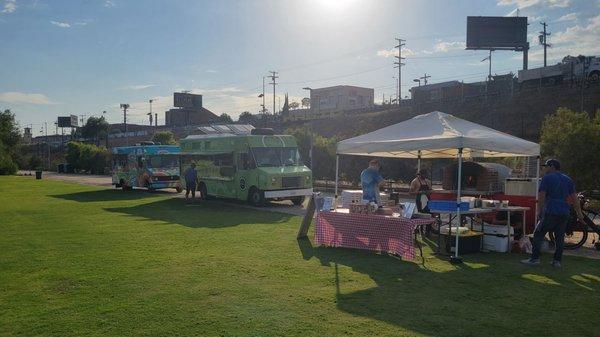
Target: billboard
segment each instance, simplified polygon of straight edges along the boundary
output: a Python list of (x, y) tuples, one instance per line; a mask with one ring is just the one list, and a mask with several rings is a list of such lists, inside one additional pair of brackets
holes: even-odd
[(69, 115), (71, 116), (58, 117), (57, 122), (57, 126), (62, 128), (67, 127), (77, 127), (78, 125), (78, 119), (76, 115)]
[(185, 108), (198, 109), (202, 108), (202, 95), (193, 94), (187, 93), (174, 93), (174, 106), (176, 107)]
[(486, 50), (493, 49), (520, 50), (527, 47), (527, 17), (493, 17), (469, 16), (467, 19), (467, 34), (466, 49), (482, 49)]

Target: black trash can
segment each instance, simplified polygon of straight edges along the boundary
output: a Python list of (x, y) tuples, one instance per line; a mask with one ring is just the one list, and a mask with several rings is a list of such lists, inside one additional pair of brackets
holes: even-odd
[(41, 180), (42, 178), (42, 171), (37, 171), (35, 172), (36, 178), (36, 180)]

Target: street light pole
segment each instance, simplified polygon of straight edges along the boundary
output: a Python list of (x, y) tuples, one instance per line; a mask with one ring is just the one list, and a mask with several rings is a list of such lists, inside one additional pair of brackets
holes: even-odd
[(127, 126), (127, 110), (130, 106), (129, 104), (125, 103), (124, 104), (120, 104), (120, 108), (124, 109), (123, 110), (124, 131), (125, 133), (126, 145), (128, 145), (128, 141)]

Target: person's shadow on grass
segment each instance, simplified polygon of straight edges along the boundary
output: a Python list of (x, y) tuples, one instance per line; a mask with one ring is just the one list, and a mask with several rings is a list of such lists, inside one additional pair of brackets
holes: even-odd
[[(316, 257), (322, 266), (331, 267), (336, 286), (335, 292), (338, 309), (349, 314), (376, 319), (422, 334), (440, 336), (478, 336), (553, 335), (575, 335), (590, 336), (595, 328), (588, 323), (577, 324), (596, 307), (600, 288), (600, 266), (590, 260), (570, 261), (571, 265), (559, 271), (547, 266), (533, 269), (520, 265), (517, 261), (523, 256), (490, 253), (463, 256), (465, 263), (457, 266), (451, 264), (444, 258), (428, 258), (424, 266), (417, 257), (414, 262), (406, 262), (394, 257), (358, 250), (338, 248), (313, 247), (309, 239), (299, 239), (298, 244), (304, 260)], [(373, 287), (357, 290), (354, 273), (367, 275), (376, 283)]]

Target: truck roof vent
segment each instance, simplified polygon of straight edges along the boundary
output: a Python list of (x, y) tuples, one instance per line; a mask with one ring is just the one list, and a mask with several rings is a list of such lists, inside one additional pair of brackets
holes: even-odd
[(275, 133), (273, 129), (271, 128), (256, 128), (251, 130), (251, 135), (274, 135)]

